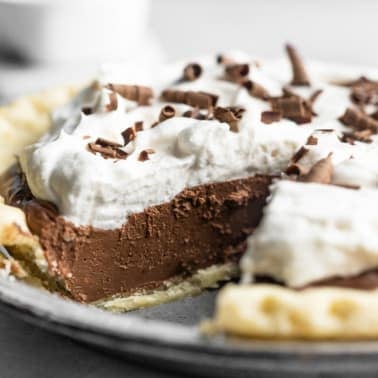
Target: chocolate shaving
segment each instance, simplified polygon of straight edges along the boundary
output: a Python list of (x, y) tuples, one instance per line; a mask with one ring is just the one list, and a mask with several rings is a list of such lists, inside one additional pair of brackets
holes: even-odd
[(271, 124), (271, 123), (280, 121), (282, 118), (282, 113), (277, 111), (265, 111), (261, 113), (261, 121), (266, 124)]
[(179, 103), (181, 103), (186, 104), (187, 100), (187, 93), (189, 92), (184, 91), (167, 89), (162, 92), (162, 99), (168, 102)]
[(335, 81), (331, 84), (342, 86), (349, 87), (351, 88), (351, 92), (350, 96), (352, 101), (359, 106), (370, 104), (378, 105), (378, 82), (369, 79), (363, 76), (355, 80), (343, 81)]
[(285, 171), (285, 174), (291, 176), (291, 175), (300, 176), (304, 175), (308, 173), (309, 169), (300, 164), (296, 163), (292, 163), (294, 164), (289, 165)]
[(197, 107), (201, 109), (207, 109), (215, 106), (218, 100), (218, 96), (210, 93), (204, 92), (184, 91), (167, 89), (162, 92), (162, 97), (164, 101), (176, 103), (181, 103), (189, 105), (193, 107)]
[(117, 98), (116, 93), (112, 92), (113, 93), (109, 93), (109, 98), (110, 102), (105, 106), (105, 110), (108, 112), (112, 111), (117, 110), (118, 105), (118, 101)]
[(149, 87), (135, 85), (131, 85), (117, 84), (109, 83), (104, 87), (117, 93), (124, 98), (132, 101), (136, 101), (140, 105), (149, 105), (154, 95), (153, 90)]
[(225, 66), (225, 71), (224, 78), (229, 81), (240, 84), (244, 82), (249, 74), (249, 65), (247, 64), (231, 64)]
[(146, 150), (142, 150), (139, 155), (138, 160), (143, 162), (144, 161), (149, 160), (149, 154), (152, 154), (156, 152), (152, 149), (144, 149)]
[(83, 107), (81, 110), (83, 114), (88, 115), (93, 114), (94, 112), (93, 108), (91, 107)]
[(282, 97), (286, 98), (293, 97), (301, 98), (301, 96), (300, 96), (293, 91), (289, 86), (284, 86), (282, 89)]
[(217, 64), (222, 64), (227, 65), (234, 64), (235, 62), (234, 60), (229, 57), (225, 56), (226, 55), (219, 54), (216, 58)]
[(95, 142), (96, 145), (99, 145), (105, 147), (112, 147), (117, 148), (122, 147), (122, 145), (116, 142), (111, 141), (101, 138), (97, 138), (97, 140)]
[(321, 133), (331, 133), (335, 131), (335, 129), (328, 129), (325, 128), (321, 129), (316, 129), (315, 132), (318, 133), (318, 132)]
[(312, 104), (314, 104), (314, 103), (323, 92), (323, 90), (321, 89), (319, 89), (317, 90), (311, 94), (311, 95), (308, 101)]
[(250, 95), (250, 96), (261, 99), (262, 100), (266, 100), (271, 97), (270, 96), (267, 90), (261, 85), (257, 83), (250, 80), (246, 80), (248, 81), (243, 82), (243, 85), (247, 90)]
[(291, 83), (292, 85), (301, 86), (308, 86), (310, 85), (310, 81), (301, 58), (300, 57), (297, 51), (292, 45), (288, 44), (286, 46), (286, 50), (292, 67), (292, 71), (293, 75)]
[(214, 118), (221, 122), (223, 122), (228, 123), (232, 132), (238, 132), (239, 130), (238, 124), (241, 119), (245, 109), (240, 107), (229, 107), (225, 108), (221, 107), (216, 107), (214, 110)]
[(365, 105), (369, 104), (378, 105), (378, 82), (370, 80), (362, 76), (361, 78), (354, 82), (351, 87), (351, 100), (358, 105)]
[(314, 137), (316, 136), (310, 135), (307, 140), (306, 143), (306, 145), (317, 145), (318, 143), (318, 138)]
[(361, 187), (358, 185), (349, 184), (337, 183), (338, 184), (333, 184), (334, 186), (338, 186), (344, 188), (354, 190), (359, 190)]
[(144, 127), (143, 125), (143, 121), (137, 121), (136, 123), (135, 121), (134, 127), (136, 132), (141, 131), (142, 131)]
[(167, 105), (162, 108), (160, 113), (158, 122), (160, 123), (175, 116), (175, 111), (174, 107), (170, 106), (171, 105)]
[(126, 129), (121, 133), (122, 136), (124, 141), (124, 145), (125, 147), (128, 143), (136, 138), (136, 133), (143, 130), (143, 121), (136, 121), (133, 126)]
[(218, 96), (211, 93), (205, 92), (193, 92), (189, 91), (188, 93), (187, 91), (187, 101), (186, 103), (191, 106), (194, 107), (198, 106), (199, 108), (203, 108), (208, 109), (208, 108), (216, 106), (216, 104), (218, 100)]
[(302, 146), (293, 156), (291, 160), (291, 162), (296, 163), (307, 153), (310, 151), (306, 148)]
[(202, 72), (202, 67), (197, 63), (189, 63), (184, 69), (183, 74), (183, 79), (182, 77), (181, 81), (193, 81), (197, 79), (201, 76)]
[(353, 132), (344, 132), (342, 133), (342, 137), (340, 139), (342, 142), (349, 143), (353, 145), (357, 141), (365, 143), (372, 143), (372, 141), (371, 137), (373, 134), (372, 130), (367, 129), (359, 131), (357, 129)]
[(331, 153), (325, 158), (320, 160), (316, 163), (312, 167), (307, 174), (300, 176), (298, 180), (302, 182), (308, 182), (324, 184), (330, 184), (332, 179), (333, 170), (333, 166), (331, 157)]
[(269, 100), (273, 111), (280, 112), (282, 113), (283, 117), (293, 121), (299, 124), (309, 123), (312, 119), (312, 111), (311, 104), (306, 100), (296, 95), (290, 97), (285, 94), (281, 97), (271, 97)]
[(130, 127), (124, 130), (121, 134), (124, 140), (124, 145), (126, 146), (128, 143), (136, 138), (136, 131), (134, 126), (132, 127)]
[(190, 110), (185, 111), (182, 115), (183, 117), (192, 118), (200, 120), (204, 120), (209, 119), (209, 113), (208, 115), (202, 114), (204, 113), (200, 112), (199, 107), (198, 109), (197, 107)]
[[(97, 142), (88, 143), (87, 147), (88, 147), (89, 151), (95, 154), (96, 153), (100, 153), (102, 157), (106, 159), (110, 158), (115, 159), (126, 159), (128, 155), (126, 152), (112, 145), (104, 145), (104, 139), (100, 140), (101, 145), (98, 143), (99, 139), (95, 141)], [(109, 142), (112, 143), (114, 142)]]
[(359, 110), (352, 108), (347, 108), (345, 112), (338, 120), (345, 125), (351, 127), (357, 130), (361, 130), (368, 129), (374, 133), (378, 133), (378, 121), (366, 114)]

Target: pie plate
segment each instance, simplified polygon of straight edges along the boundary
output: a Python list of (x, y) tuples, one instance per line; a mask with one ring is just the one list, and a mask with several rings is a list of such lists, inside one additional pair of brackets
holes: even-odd
[(359, 377), (375, 377), (378, 370), (378, 341), (332, 342), (278, 341), (244, 340), (220, 336), (208, 337), (201, 335), (198, 328), (199, 322), (213, 314), (216, 290), (208, 291), (198, 296), (150, 308), (123, 314), (117, 314), (103, 311), (92, 306), (84, 305), (67, 300), (5, 277), (0, 277), (0, 309), (35, 325), (117, 355), (121, 358), (137, 361), (148, 361), (150, 365), (193, 376), (240, 377), (248, 376), (269, 377), (347, 377), (359, 375)]

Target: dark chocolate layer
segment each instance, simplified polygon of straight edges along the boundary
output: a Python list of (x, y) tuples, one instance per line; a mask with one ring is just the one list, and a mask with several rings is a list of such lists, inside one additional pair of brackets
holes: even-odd
[(353, 276), (343, 277), (339, 276), (335, 277), (332, 277), (314, 282), (308, 286), (332, 286), (350, 288), (368, 290), (373, 290), (378, 288), (378, 267), (361, 273)]
[(26, 214), (29, 227), (39, 237), (52, 273), (59, 279), (75, 299), (84, 302), (91, 302), (117, 294), (127, 294), (144, 289), (149, 290), (161, 286), (162, 282), (176, 276), (190, 274), (199, 269), (231, 261), (237, 261), (245, 249), (246, 239), (260, 221), (271, 178), (267, 176), (259, 176), (219, 183), (204, 185), (182, 191), (169, 203), (151, 207), (140, 213), (131, 215), (121, 228), (113, 230), (104, 230), (88, 226), (77, 227), (60, 216), (51, 204), (39, 201), (33, 198), (28, 190), (25, 182), (14, 176), (13, 182), (6, 194), (8, 201), (23, 208)]

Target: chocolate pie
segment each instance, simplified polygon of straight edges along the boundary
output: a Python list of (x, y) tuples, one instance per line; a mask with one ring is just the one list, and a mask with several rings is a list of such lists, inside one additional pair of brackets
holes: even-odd
[[(125, 310), (160, 303), (194, 293), (237, 276), (240, 258), (243, 285), (226, 287), (220, 295), (214, 325), (221, 331), (263, 337), (306, 337), (304, 322), (313, 330), (306, 335), (337, 336), (337, 329), (315, 333), (314, 318), (307, 313), (298, 319), (288, 310), (290, 299), (304, 309), (305, 298), (319, 297), (325, 304), (326, 286), (332, 286), (332, 304), (340, 297), (350, 299), (356, 309), (357, 288), (365, 294), (378, 286), (378, 241), (376, 237), (378, 218), (375, 206), (378, 200), (377, 84), (374, 72), (367, 70), (338, 70), (323, 64), (304, 64), (293, 46), (287, 45), (289, 69), (268, 60), (258, 64), (249, 56), (222, 55), (151, 69), (156, 80), (128, 78), (111, 80), (120, 74), (103, 75), (94, 83), (83, 89), (66, 105), (53, 111), (50, 130), (33, 144), (17, 150), (18, 160), (1, 177), (1, 192), (9, 209), (17, 208), (22, 218), (17, 235), (28, 235), (25, 248), (0, 238), (3, 247), (20, 277), (35, 277), (44, 287), (81, 302), (94, 303), (113, 310)], [(253, 314), (271, 325), (281, 313), (287, 319), (269, 331), (254, 321)], [(278, 297), (287, 293), (289, 302), (275, 303)]]

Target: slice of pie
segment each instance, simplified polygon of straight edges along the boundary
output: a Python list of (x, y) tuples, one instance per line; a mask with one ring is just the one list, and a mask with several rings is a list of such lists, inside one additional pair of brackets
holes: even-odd
[[(249, 246), (242, 263), (244, 281), (269, 282), (268, 288), (304, 294), (303, 287), (320, 285), (364, 287), (361, 282), (375, 274), (377, 245), (374, 231), (377, 226), (373, 206), (378, 179), (374, 162), (377, 151), (378, 116), (376, 112), (378, 84), (371, 79), (378, 76), (374, 71), (362, 71), (324, 64), (309, 64), (306, 70), (294, 47), (287, 46), (290, 67), (275, 61), (257, 61), (244, 54), (225, 55), (155, 68), (141, 74), (121, 69), (105, 73), (94, 83), (85, 88), (70, 102), (52, 113), (50, 130), (35, 143), (17, 151), (19, 160), (1, 176), (1, 192), (8, 206), (20, 208), (25, 216), (24, 232), (36, 243), (21, 255), (12, 243), (2, 243), (11, 256), (19, 257), (26, 276), (38, 277), (42, 285), (83, 303), (95, 303), (112, 310), (125, 310), (160, 303), (194, 293), (237, 275), (239, 260)], [(225, 322), (234, 307), (229, 305), (242, 292), (262, 290), (263, 286), (249, 285), (226, 289), (219, 299), (217, 326), (227, 332), (235, 332)]]

